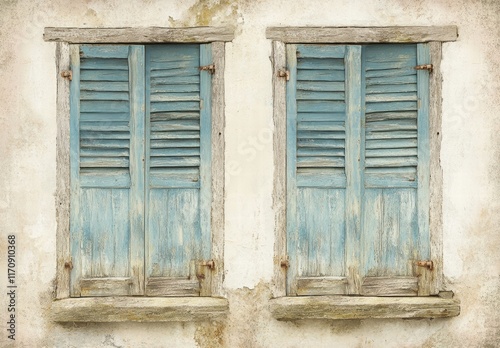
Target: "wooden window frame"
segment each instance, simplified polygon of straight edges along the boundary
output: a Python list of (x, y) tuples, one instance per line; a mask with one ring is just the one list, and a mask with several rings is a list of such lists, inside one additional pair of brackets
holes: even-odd
[[(232, 41), (234, 34), (232, 29), (223, 27), (165, 28), (156, 27), (144, 28), (54, 28), (45, 28), (44, 40), (56, 43), (57, 102), (56, 207), (57, 228), (56, 232), (57, 266), (55, 293), (51, 314), (54, 322), (65, 322), (158, 321), (178, 321), (209, 320), (223, 318), (228, 311), (228, 303), (224, 296), (222, 284), (224, 275), (223, 256), (224, 226), (224, 134), (225, 127), (224, 110), (224, 84), (225, 42)], [(216, 68), (212, 76), (212, 170), (212, 199), (211, 208), (212, 258), (215, 264), (212, 281), (211, 297), (174, 298), (162, 297), (132, 297), (70, 298), (70, 276), (72, 265), (71, 260), (69, 223), (70, 219), (70, 86), (69, 79), (62, 77), (62, 73), (70, 69), (70, 44), (109, 44), (126, 44), (211, 43), (213, 62)]]
[[(458, 38), (457, 26), (431, 27), (269, 27), (266, 31), (267, 38), (272, 40), (273, 95), (274, 149), (274, 177), (273, 206), (275, 217), (275, 231), (273, 295), (271, 302), (271, 311), (276, 318), (282, 320), (307, 319), (352, 319), (375, 318), (430, 318), (456, 316), (460, 311), (459, 302), (451, 298), (452, 292), (443, 292), (442, 235), (442, 172), (439, 161), (441, 142), (441, 111), (442, 103), (441, 88), (442, 78), (440, 66), (443, 42), (454, 41)], [(308, 44), (312, 43), (333, 44), (404, 43), (428, 43), (433, 69), (430, 79), (430, 96), (429, 115), (430, 137), (430, 185), (429, 220), (431, 258), (434, 263), (436, 277), (428, 292), (439, 296), (417, 297), (366, 297), (332, 296), (286, 296), (286, 266), (287, 262), (286, 209), (286, 89), (286, 79), (280, 76), (280, 71), (286, 70), (286, 45), (295, 43)]]

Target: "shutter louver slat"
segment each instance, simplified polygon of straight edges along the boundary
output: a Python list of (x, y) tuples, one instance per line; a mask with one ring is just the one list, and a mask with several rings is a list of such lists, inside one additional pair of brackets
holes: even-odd
[(150, 168), (151, 182), (156, 185), (182, 187), (183, 183), (187, 187), (199, 187), (200, 145), (200, 96), (199, 55), (194, 54), (186, 55), (172, 51), (170, 55), (152, 57), (149, 68), (150, 84)]
[(130, 163), (130, 112), (128, 47), (110, 47), (82, 46), (80, 53), (80, 150), (80, 174), (82, 187), (103, 186), (105, 181), (99, 182), (101, 178), (117, 177), (115, 181), (106, 180), (106, 185), (113, 187), (126, 187), (130, 185), (129, 169)]
[[(345, 47), (339, 46), (330, 46), (299, 45), (297, 51), (297, 79), (296, 84), (297, 118), (297, 150), (296, 154), (297, 178), (298, 186), (319, 187), (321, 181), (331, 187), (338, 185), (345, 186), (345, 114), (346, 110), (345, 99), (345, 65), (344, 61)], [(325, 176), (330, 179), (325, 181)]]
[(417, 118), (418, 104), (417, 85), (416, 58), (415, 45), (412, 46), (401, 46), (397, 49), (390, 49), (382, 46), (374, 47), (368, 46), (365, 50), (364, 64), (365, 84), (365, 140), (365, 187), (415, 187), (418, 160), (417, 151)]

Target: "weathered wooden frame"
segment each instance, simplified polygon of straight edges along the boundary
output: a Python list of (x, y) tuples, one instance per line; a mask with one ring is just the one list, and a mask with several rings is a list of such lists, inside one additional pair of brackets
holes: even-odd
[[(286, 268), (281, 266), (287, 262), (286, 217), (286, 79), (278, 76), (279, 70), (286, 70), (286, 43), (356, 43), (360, 44), (375, 43), (416, 43), (429, 42), (431, 61), (434, 65), (430, 80), (430, 195), (430, 224), (431, 258), (434, 262), (435, 274), (437, 278), (432, 281), (428, 294), (436, 294), (443, 290), (442, 241), (442, 171), (440, 165), (441, 131), (441, 108), (442, 100), (441, 89), (442, 77), (440, 67), (442, 42), (457, 40), (458, 30), (456, 26), (438, 27), (271, 27), (266, 30), (267, 39), (272, 39), (273, 97), (274, 106), (273, 119), (275, 132), (273, 137), (274, 151), (274, 174), (273, 207), (275, 218), (274, 272), (272, 293), (276, 299), (271, 300), (271, 310), (278, 319), (302, 319), (311, 318), (345, 319), (382, 317), (388, 318), (456, 316), (459, 312), (459, 305), (456, 301), (452, 304), (434, 299), (424, 305), (432, 304), (438, 311), (440, 304), (447, 306), (452, 305), (454, 309), (449, 311), (442, 311), (448, 315), (437, 315), (431, 311), (420, 311), (419, 306), (420, 302), (411, 298), (398, 298), (398, 303), (402, 305), (398, 310), (391, 310), (392, 306), (386, 306), (382, 315), (378, 316), (373, 310), (373, 306), (379, 306), (383, 300), (377, 297), (366, 297), (362, 300), (358, 297), (333, 297), (321, 297), (301, 299), (286, 296)], [(406, 312), (401, 312), (400, 308), (407, 308)], [(421, 277), (429, 276), (424, 271)], [(352, 315), (344, 313), (353, 310)]]
[[(56, 215), (57, 223), (56, 236), (57, 264), (53, 311), (55, 321), (178, 321), (220, 318), (227, 310), (227, 299), (213, 299), (223, 296), (224, 262), (223, 248), (224, 238), (224, 151), (225, 145), (224, 88), (225, 42), (233, 39), (234, 35), (231, 29), (224, 28), (200, 27), (193, 28), (45, 28), (44, 40), (56, 42), (57, 107), (56, 174)], [(192, 42), (202, 43), (211, 42), (213, 62), (216, 68), (212, 76), (212, 197), (211, 211), (212, 255), (215, 264), (212, 274), (211, 297), (184, 299), (147, 298), (140, 300), (136, 298), (111, 297), (104, 300), (70, 298), (70, 286), (71, 260), (69, 227), (70, 215), (70, 105), (69, 100), (70, 84), (68, 79), (61, 77), (62, 72), (70, 69), (70, 43), (171, 43)]]

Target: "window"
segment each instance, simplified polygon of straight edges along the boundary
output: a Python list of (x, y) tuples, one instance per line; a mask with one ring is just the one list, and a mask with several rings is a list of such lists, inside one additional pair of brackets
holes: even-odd
[[(272, 301), (272, 309), (277, 319), (321, 318), (342, 319), (372, 317), (428, 317), (458, 315), (457, 303), (446, 303), (446, 310), (434, 298), (419, 300), (418, 296), (438, 295), (441, 290), (440, 219), (437, 215), (430, 216), (432, 208), (440, 209), (440, 173), (438, 157), (440, 120), (439, 107), (433, 98), (439, 98), (440, 77), (439, 64), (441, 44), (433, 41), (455, 40), (456, 28), (399, 27), (395, 28), (269, 28), (266, 35), (274, 40), (275, 152), (275, 175), (276, 251), (279, 262), (275, 275), (275, 297), (290, 296)], [(402, 312), (394, 309), (402, 303), (409, 306)], [(421, 310), (423, 304), (434, 309), (426, 314)], [(337, 295), (326, 300), (315, 295)]]
[(368, 295), (415, 296), (419, 292), (417, 261), (430, 259), (430, 244), (428, 222), (429, 194), (428, 87), (429, 71), (414, 69), (418, 65), (430, 64), (429, 49), (425, 44), (323, 45), (291, 45), (287, 45), (287, 67), (291, 76), (287, 86), (287, 247), (290, 265), (288, 272), (288, 295), (354, 294)]
[(73, 267), (71, 278), (71, 296), (143, 295), (154, 296), (188, 296), (211, 295), (210, 263), (211, 257), (210, 215), (211, 201), (211, 80), (210, 71), (198, 68), (212, 64), (210, 44), (171, 44), (167, 45), (73, 45), (71, 55), (71, 194), (70, 232)]
[(228, 307), (227, 299), (222, 298), (223, 263), (224, 111), (223, 89), (224, 41), (232, 41), (233, 33), (228, 28), (109, 28), (89, 29), (67, 28), (45, 28), (44, 40), (57, 42), (56, 56), (58, 77), (57, 206), (58, 221), (57, 234), (58, 257), (55, 301), (51, 307), (54, 321), (174, 321), (209, 320), (224, 317)]

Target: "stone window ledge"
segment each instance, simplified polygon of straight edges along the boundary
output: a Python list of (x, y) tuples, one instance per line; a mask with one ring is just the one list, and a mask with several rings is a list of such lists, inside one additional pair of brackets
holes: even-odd
[(331, 296), (299, 296), (295, 297), (283, 297), (270, 300), (270, 308), (274, 317), (279, 320), (324, 319), (330, 320), (349, 319), (390, 318), (441, 318), (458, 316), (460, 312), (460, 301), (452, 299), (437, 297), (365, 297)]
[(228, 309), (228, 302), (226, 298), (203, 297), (165, 297), (161, 298), (143, 297), (90, 297), (88, 298), (70, 298), (53, 301), (51, 309), (51, 319), (55, 322), (167, 322), (197, 321), (221, 319), (226, 316)]

